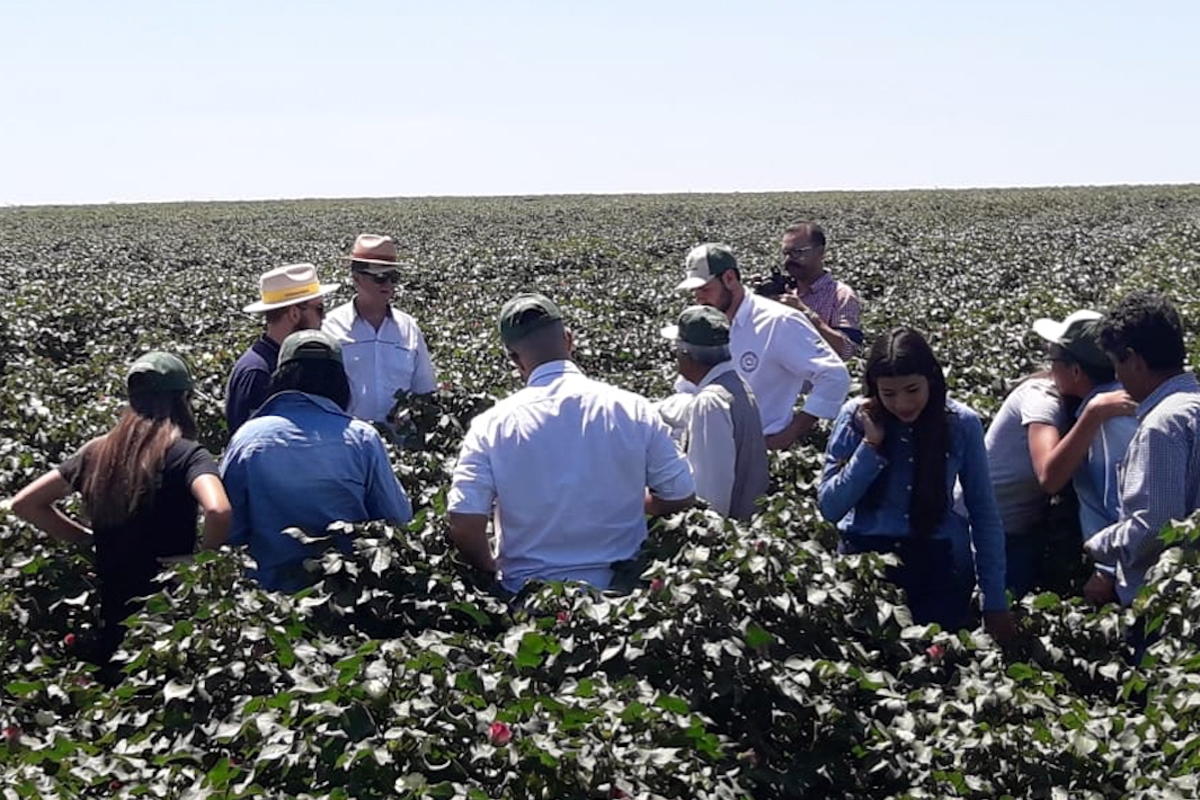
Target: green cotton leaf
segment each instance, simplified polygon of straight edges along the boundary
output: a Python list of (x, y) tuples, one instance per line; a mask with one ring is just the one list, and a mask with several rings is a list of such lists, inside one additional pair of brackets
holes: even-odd
[(5, 690), (16, 697), (23, 697), (35, 693), (44, 688), (45, 684), (41, 682), (13, 681), (5, 685)]
[(296, 661), (295, 652), (286, 634), (272, 627), (267, 630), (267, 634), (275, 648), (278, 664), (286, 669), (292, 668)]
[(775, 637), (770, 633), (756, 624), (750, 623), (747, 627), (744, 637), (745, 642), (747, 646), (753, 649), (758, 649), (772, 645), (775, 641)]
[(1026, 663), (1017, 662), (1010, 665), (1006, 671), (1007, 676), (1017, 681), (1025, 681), (1033, 678), (1038, 673)]
[(464, 602), (452, 602), (448, 606), (449, 609), (461, 612), (470, 617), (475, 623), (481, 627), (488, 627), (491, 623), (491, 618), (474, 603)]
[(678, 714), (687, 714), (691, 712), (687, 702), (679, 698), (665, 694), (660, 694), (655, 701), (655, 705), (665, 710)]

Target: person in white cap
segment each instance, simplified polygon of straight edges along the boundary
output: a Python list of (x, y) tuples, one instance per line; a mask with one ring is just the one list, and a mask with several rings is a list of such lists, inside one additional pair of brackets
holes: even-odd
[[(787, 449), (812, 428), (818, 418), (831, 419), (837, 416), (849, 390), (850, 376), (842, 360), (803, 314), (785, 305), (745, 291), (734, 254), (727, 245), (708, 243), (692, 248), (685, 260), (686, 277), (677, 286), (678, 291), (692, 291), (697, 303), (713, 307), (724, 313), (731, 323), (730, 347), (735, 367), (750, 386), (759, 404), (767, 446), (772, 449)], [(794, 411), (797, 399), (807, 389), (807, 396), (800, 411)]]
[(334, 309), (326, 318), (322, 329), (336, 339), (341, 346), (351, 389), (349, 412), (356, 418), (383, 423), (389, 422), (388, 416), (395, 404), (395, 393), (400, 390), (423, 395), (437, 389), (436, 375), (424, 337), (413, 317), (393, 307), (391, 303), (401, 276), (396, 244), (391, 237), (362, 233), (357, 237), (349, 257), (355, 292), (352, 300)]
[(1007, 573), (1005, 586), (1018, 598), (1036, 587), (1064, 592), (1080, 558), (1074, 519), (1054, 520), (1051, 499), (1074, 481), (1080, 501), (1080, 521), (1084, 531), (1094, 532), (1116, 518), (1116, 467), (1137, 423), (1130, 416), (1136, 406), (1115, 381), (1111, 365), (1095, 340), (1094, 327), (1102, 315), (1081, 309), (1061, 322), (1039, 318), (1032, 330), (1048, 344), (1049, 370), (1029, 376), (1010, 392), (989, 426), (985, 438), (991, 479), (1005, 533)]
[(267, 400), (270, 377), (276, 368), (280, 345), (287, 336), (299, 330), (320, 329), (325, 312), (324, 297), (338, 288), (336, 284), (321, 284), (318, 280), (316, 269), (312, 264), (300, 263), (271, 269), (260, 277), (260, 299), (244, 308), (245, 313), (263, 313), (266, 331), (238, 358), (227, 384), (225, 412), (229, 433), (235, 432)]

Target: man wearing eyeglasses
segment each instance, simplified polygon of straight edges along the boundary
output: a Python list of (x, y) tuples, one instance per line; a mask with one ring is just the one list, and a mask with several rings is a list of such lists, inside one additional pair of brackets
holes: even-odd
[(400, 277), (396, 242), (390, 237), (364, 233), (357, 237), (350, 255), (342, 257), (349, 261), (355, 294), (351, 301), (334, 309), (326, 318), (322, 329), (336, 339), (342, 348), (345, 369), (351, 390), (349, 413), (357, 418), (386, 424), (398, 389), (417, 394), (431, 393), (437, 389), (436, 375), (425, 340), (413, 317), (393, 307), (392, 303)]
[(844, 360), (858, 353), (862, 346), (864, 339), (860, 324), (860, 301), (851, 288), (843, 282), (834, 280), (828, 269), (824, 267), (825, 235), (820, 225), (814, 222), (799, 222), (787, 228), (782, 236), (782, 252), (785, 270), (797, 285), (794, 293), (786, 293), (778, 299), (804, 314), (821, 335)]
[(260, 299), (244, 308), (245, 313), (264, 314), (265, 332), (238, 359), (227, 383), (225, 412), (229, 433), (235, 432), (267, 400), (270, 377), (276, 368), (281, 344), (294, 331), (320, 329), (325, 313), (325, 296), (339, 288), (334, 284), (319, 284), (316, 269), (312, 264), (303, 263), (277, 267), (260, 276)]

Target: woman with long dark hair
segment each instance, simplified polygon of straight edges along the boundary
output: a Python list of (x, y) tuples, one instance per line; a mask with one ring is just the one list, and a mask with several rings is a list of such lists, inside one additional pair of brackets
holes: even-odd
[[(948, 630), (964, 627), (970, 619), (969, 583), (957, 574), (952, 541), (969, 535), (976, 554), (976, 578), (981, 591), (985, 625), (999, 638), (1009, 638), (1015, 633), (1004, 588), (1005, 568), (1004, 537), (990, 481), (981, 420), (969, 407), (948, 398), (943, 370), (922, 334), (901, 326), (878, 338), (868, 354), (864, 380), (866, 397), (851, 399), (841, 410), (829, 440), (819, 493), (820, 513), (840, 528), (842, 553), (887, 552), (899, 554), (902, 563), (888, 574), (905, 591), (916, 622), (937, 623)], [(953, 497), (956, 481), (962, 485), (966, 516), (955, 511)]]
[[(158, 591), (154, 579), (165, 563), (196, 551), (197, 508), (203, 509), (204, 521), (200, 547), (213, 550), (227, 539), (232, 512), (213, 457), (196, 441), (196, 425), (190, 406), (192, 379), (185, 364), (173, 354), (152, 351), (135, 361), (127, 376), (129, 402), (112, 431), (89, 442), (63, 464), (46, 473), (18, 493), (12, 502), (13, 511), (57, 540), (95, 547), (100, 590), (100, 631), (91, 660), (107, 662), (124, 636), (123, 620), (138, 607), (133, 599)], [(63, 513), (55, 504), (74, 490), (79, 492), (90, 526)]]

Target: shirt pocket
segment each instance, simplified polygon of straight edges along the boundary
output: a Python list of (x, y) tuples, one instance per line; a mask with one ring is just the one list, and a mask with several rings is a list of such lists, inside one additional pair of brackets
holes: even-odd
[(382, 350), (385, 374), (390, 378), (395, 380), (397, 384), (406, 388), (410, 387), (416, 364), (416, 350), (401, 344), (393, 343), (387, 343)]

